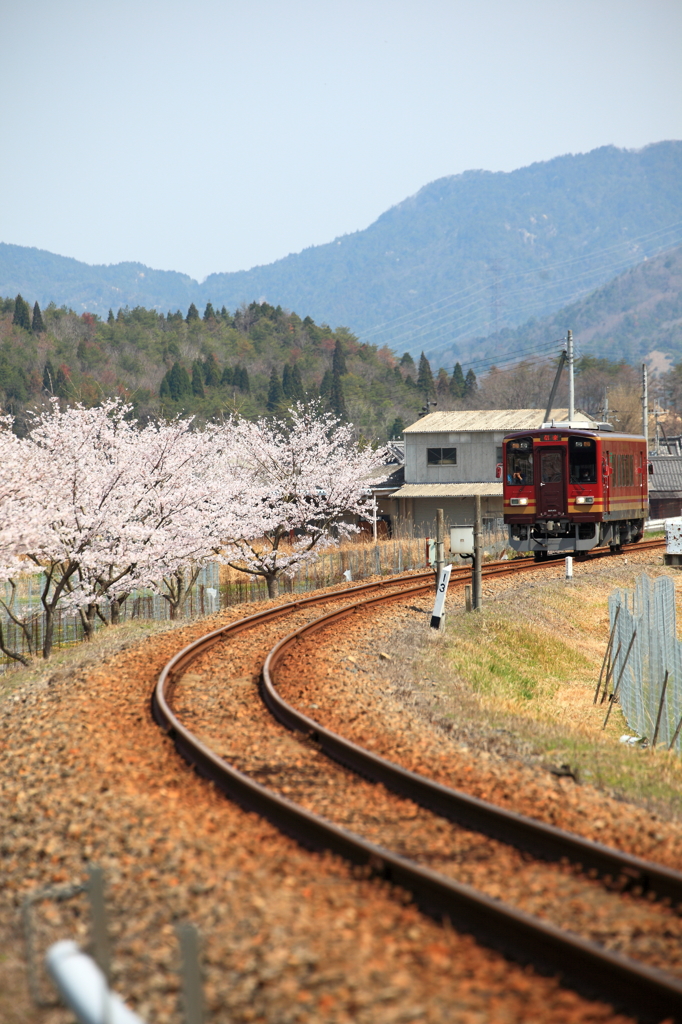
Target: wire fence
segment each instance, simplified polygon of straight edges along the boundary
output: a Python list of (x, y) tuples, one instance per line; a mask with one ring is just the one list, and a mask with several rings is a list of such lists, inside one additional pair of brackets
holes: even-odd
[[(391, 575), (425, 568), (435, 561), (435, 527), (432, 538), (397, 536), (375, 542), (368, 540), (321, 550), (314, 561), (302, 563), (293, 577), (280, 576), (279, 593), (294, 595), (346, 582), (359, 581), (375, 575)], [(5, 647), (25, 657), (41, 650), (45, 631), (45, 615), (40, 601), (44, 580), (42, 573), (0, 584), (0, 623)], [(267, 583), (260, 577), (244, 575), (215, 561), (203, 566), (179, 610), (182, 619), (194, 619), (239, 604), (268, 599)], [(120, 606), (119, 621), (142, 620), (164, 621), (171, 618), (170, 604), (160, 591), (145, 589), (133, 591)], [(55, 615), (53, 647), (61, 648), (82, 642), (85, 631), (80, 615), (69, 613), (58, 606)], [(483, 523), (483, 542), (484, 558), (497, 558), (506, 551), (506, 533), (497, 520)], [(0, 655), (0, 673), (21, 664), (6, 655)], [(109, 609), (105, 601), (101, 609), (103, 618), (109, 618)], [(95, 621), (95, 631), (106, 626), (98, 617)], [(14, 621), (7, 608), (25, 627)], [(446, 553), (450, 531), (446, 531)], [(456, 554), (452, 560), (461, 562)]]
[(677, 640), (676, 625), (675, 587), (671, 577), (663, 576), (655, 580), (644, 574), (638, 578), (634, 590), (617, 589), (609, 596), (609, 609), (611, 626), (612, 672), (614, 695), (618, 699), (629, 726), (640, 737), (646, 737), (651, 745), (664, 744), (678, 753), (682, 753), (682, 642)]

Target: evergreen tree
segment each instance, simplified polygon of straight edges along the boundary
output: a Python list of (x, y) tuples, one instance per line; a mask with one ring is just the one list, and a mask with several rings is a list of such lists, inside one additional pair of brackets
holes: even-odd
[(327, 399), (330, 397), (332, 388), (332, 373), (330, 370), (326, 370), (323, 376), (320, 386), (320, 397), (323, 399)]
[(271, 372), (266, 407), (268, 412), (274, 413), (279, 410), (284, 401), (284, 394), (279, 375), (275, 367), (273, 367)]
[(440, 367), (436, 381), (436, 389), (439, 400), (449, 396), (450, 392), (450, 379), (446, 370)]
[(420, 357), (417, 380), (417, 384), (419, 388), (423, 393), (427, 399), (433, 397), (435, 393), (435, 388), (433, 376), (430, 364), (423, 351)]
[(333, 373), (340, 375), (346, 374), (347, 370), (344, 351), (340, 339), (338, 339), (334, 350), (332, 368)]
[(219, 385), (221, 380), (220, 372), (216, 358), (214, 354), (210, 353), (203, 364), (203, 371), (204, 383), (209, 387), (214, 387)]
[(470, 368), (467, 373), (465, 379), (464, 398), (472, 398), (478, 391), (477, 379), (473, 369)]
[(197, 360), (195, 360), (192, 366), (191, 389), (194, 396), (201, 398), (205, 398), (203, 372), (201, 363)]
[(243, 393), (250, 394), (250, 383), (247, 368), (244, 366), (238, 365), (235, 370), (235, 374), (234, 381)]
[(348, 416), (345, 402), (345, 398), (340, 374), (333, 372), (331, 391), (329, 398), (330, 407), (333, 413), (342, 420), (347, 420)]
[(192, 393), (192, 387), (189, 375), (185, 367), (176, 361), (168, 374), (168, 385), (171, 398), (175, 401), (179, 401), (184, 398), (189, 397)]
[(234, 372), (232, 368), (228, 366), (226, 366), (223, 371), (222, 376), (220, 382), (222, 386), (232, 386), (234, 382)]
[(169, 383), (169, 377), (170, 371), (167, 372), (162, 379), (160, 386), (159, 392), (160, 398), (171, 398), (171, 393)]
[(389, 434), (390, 439), (401, 439), (405, 428), (404, 420), (400, 417), (396, 417), (390, 429)]
[(284, 395), (287, 399), (293, 399), (292, 380), (292, 372), (289, 364), (285, 364), (282, 377), (282, 388)]
[(31, 330), (31, 315), (30, 308), (27, 302), (18, 294), (15, 300), (15, 306), (12, 324), (29, 331)]
[(409, 352), (405, 352), (401, 358), (400, 362), (400, 366), (408, 370), (409, 371), (414, 370), (415, 366), (414, 360)]
[(45, 363), (43, 374), (43, 378), (42, 385), (44, 390), (51, 394), (55, 394), (56, 381), (56, 377), (53, 365), (48, 357)]
[(40, 308), (37, 300), (34, 305), (31, 327), (32, 333), (37, 334), (45, 332), (45, 327)]
[(125, 318), (124, 316), (123, 309), (119, 307), (119, 309), (116, 316), (116, 321), (120, 323), (124, 322)]
[(61, 364), (57, 370), (55, 381), (54, 394), (58, 397), (64, 399), (68, 397), (70, 378), (70, 374), (67, 367)]
[(193, 321), (199, 320), (199, 313), (194, 303), (192, 302), (189, 307), (186, 318), (186, 322), (189, 324)]
[(305, 392), (302, 381), (300, 369), (297, 363), (295, 363), (291, 372), (291, 377), (292, 399), (297, 402), (305, 402)]
[[(107, 322), (110, 325), (114, 323), (115, 321), (114, 315), (112, 309), (110, 308), (108, 313)], [(170, 318), (170, 314), (169, 312), (169, 316)]]
[(225, 305), (223, 305), (220, 314), (222, 319), (226, 321), (229, 319), (229, 313)]
[(450, 391), (453, 398), (458, 399), (463, 398), (465, 390), (465, 380), (461, 365), (458, 361), (454, 368), (450, 383)]
[(207, 303), (203, 317), (204, 322), (210, 319), (216, 319), (216, 315), (213, 307), (211, 302), (207, 302)]

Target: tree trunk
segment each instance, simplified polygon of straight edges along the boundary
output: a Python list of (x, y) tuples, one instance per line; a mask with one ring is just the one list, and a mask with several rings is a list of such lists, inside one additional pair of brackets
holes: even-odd
[(265, 576), (266, 580), (268, 593), (268, 598), (274, 598), (278, 596), (279, 589), (278, 584), (278, 574), (274, 574)]
[(110, 613), (111, 625), (119, 625), (121, 620), (120, 618), (122, 607), (129, 595), (125, 594), (117, 598), (112, 599), (110, 606)]
[(88, 604), (84, 610), (80, 608), (80, 616), (84, 631), (84, 638), (89, 641), (92, 639), (95, 629), (95, 619), (97, 608), (96, 604)]
[(54, 635), (54, 621), (55, 609), (46, 604), (45, 609), (45, 621), (43, 641), (42, 655), (45, 660), (49, 659), (52, 650)]

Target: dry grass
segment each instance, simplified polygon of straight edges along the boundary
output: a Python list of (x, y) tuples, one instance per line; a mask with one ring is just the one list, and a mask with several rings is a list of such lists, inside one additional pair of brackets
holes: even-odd
[(471, 616), (458, 611), (451, 614), (443, 636), (425, 654), (418, 667), (419, 675), (435, 680), (445, 714), (467, 737), (471, 745), (502, 752), (571, 771), (576, 777), (621, 798), (642, 804), (670, 818), (682, 819), (682, 759), (663, 748), (644, 749), (620, 743), (620, 736), (633, 733), (616, 705), (604, 730), (606, 705), (592, 703), (609, 632), (607, 600), (615, 586), (632, 586), (636, 575), (626, 567), (619, 575), (584, 576), (568, 586), (562, 581), (550, 580), (511, 589), (494, 601), (486, 602), (481, 612)]

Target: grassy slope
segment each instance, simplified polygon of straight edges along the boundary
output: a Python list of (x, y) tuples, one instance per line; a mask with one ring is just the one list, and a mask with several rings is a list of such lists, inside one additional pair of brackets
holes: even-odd
[[(644, 804), (667, 817), (682, 818), (682, 759), (660, 747), (655, 750), (635, 748), (619, 743), (620, 735), (631, 733), (619, 708), (614, 709), (606, 729), (601, 730), (607, 705), (593, 705), (593, 696), (608, 636), (607, 598), (616, 586), (632, 586), (635, 575), (631, 566), (576, 578), (572, 585), (554, 580), (514, 588), (493, 601), (486, 601), (482, 612), (474, 616), (457, 611), (450, 615), (444, 642), (429, 652), (419, 675), (438, 680), (438, 693), (445, 698), (445, 713), (474, 747), (502, 751), (557, 767), (566, 766), (575, 776), (622, 798)], [(648, 573), (672, 571), (647, 566)]]

